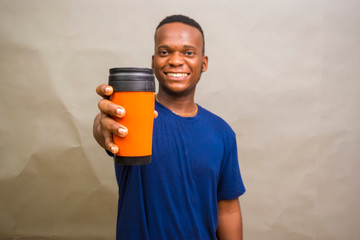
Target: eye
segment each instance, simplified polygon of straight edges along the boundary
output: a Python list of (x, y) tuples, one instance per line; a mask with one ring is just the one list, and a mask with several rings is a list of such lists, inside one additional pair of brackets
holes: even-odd
[(168, 55), (168, 51), (166, 50), (159, 50), (159, 55), (164, 56)]
[(185, 55), (187, 56), (191, 56), (195, 55), (195, 52), (191, 50), (187, 50), (189, 51), (186, 51)]

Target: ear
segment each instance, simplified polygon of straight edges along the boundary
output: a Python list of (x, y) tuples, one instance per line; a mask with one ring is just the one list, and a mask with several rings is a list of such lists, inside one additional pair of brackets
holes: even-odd
[(154, 55), (152, 55), (152, 57), (151, 68), (154, 69)]
[(207, 56), (203, 56), (201, 70), (201, 72), (205, 72), (207, 70), (208, 66), (208, 57)]

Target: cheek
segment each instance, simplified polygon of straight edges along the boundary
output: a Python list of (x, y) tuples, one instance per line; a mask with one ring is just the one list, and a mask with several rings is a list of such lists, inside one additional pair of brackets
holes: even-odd
[(156, 64), (157, 64), (161, 63), (166, 62), (167, 58), (165, 57), (160, 57), (158, 56), (154, 58), (155, 65)]
[(198, 61), (191, 62), (193, 63), (191, 64), (193, 69), (197, 72), (201, 72), (203, 67), (203, 62), (198, 60)]
[(191, 65), (195, 68), (200, 68), (201, 67), (203, 62), (201, 58), (195, 58), (197, 59), (192, 59), (191, 61)]
[(161, 61), (159, 60), (154, 60), (154, 69), (155, 71), (161, 69), (162, 65)]

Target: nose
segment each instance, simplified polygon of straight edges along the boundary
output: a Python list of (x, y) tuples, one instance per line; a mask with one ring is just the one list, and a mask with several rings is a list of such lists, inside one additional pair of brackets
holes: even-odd
[(170, 59), (169, 57), (168, 63), (173, 66), (180, 66), (185, 63), (184, 62), (183, 56), (179, 53), (178, 53), (174, 52), (176, 53), (171, 54)]

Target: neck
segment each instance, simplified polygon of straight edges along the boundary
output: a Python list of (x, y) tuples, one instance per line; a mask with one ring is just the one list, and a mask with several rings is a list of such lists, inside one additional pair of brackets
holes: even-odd
[(158, 102), (166, 107), (174, 113), (180, 116), (187, 117), (191, 117), (196, 115), (198, 110), (198, 108), (194, 101), (194, 94), (189, 95), (185, 96), (173, 96), (166, 94), (165, 95), (162, 91), (158, 91), (160, 92), (156, 95), (156, 99)]

